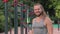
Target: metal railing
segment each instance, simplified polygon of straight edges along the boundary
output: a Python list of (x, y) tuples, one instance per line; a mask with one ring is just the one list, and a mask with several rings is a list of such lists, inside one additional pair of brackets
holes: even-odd
[[(21, 33), (19, 34), (24, 34), (24, 29), (23, 31), (24, 27), (22, 26), (25, 26), (25, 34), (27, 34), (27, 26), (28, 28), (27, 24), (28, 22), (29, 12), (31, 7), (28, 8), (28, 6), (26, 4), (24, 5), (26, 10), (25, 14), (25, 18), (23, 17), (23, 5), (22, 7), (23, 3), (23, 2), (21, 2), (22, 4), (21, 5), (17, 3), (19, 2), (16, 0), (14, 0), (14, 34), (18, 34), (18, 11), (19, 13), (17, 6), (18, 8), (18, 4), (20, 8), (20, 18), (24, 18), (22, 19), (20, 19), (20, 26), (21, 30), (20, 28)], [(8, 0), (3, 0), (4, 4), (5, 12), (5, 34), (8, 34)], [(24, 19), (26, 19), (27, 19), (25, 24), (23, 23)], [(11, 30), (12, 26), (10, 26), (10, 34), (12, 34)], [(12, 25), (12, 23), (9, 24)], [(11, 20), (10, 19), (10, 21), (11, 21)]]

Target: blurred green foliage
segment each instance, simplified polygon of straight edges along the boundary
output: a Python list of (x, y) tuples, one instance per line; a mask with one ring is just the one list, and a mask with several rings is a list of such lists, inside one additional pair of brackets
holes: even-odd
[[(45, 11), (49, 13), (49, 17), (50, 16), (52, 20), (57, 20), (57, 18), (60, 18), (60, 0), (33, 0), (35, 1), (32, 0), (18, 0), (18, 4), (19, 3), (22, 1), (23, 1), (23, 3), (31, 7), (33, 7), (33, 4), (37, 2), (41, 3), (44, 7)], [(0, 31), (4, 31), (5, 23), (5, 22), (4, 9), (4, 2), (3, 4), (2, 0), (0, 0)], [(9, 9), (8, 14), (9, 12), (9, 17), (7, 18), (11, 19), (10, 18), (14, 19), (14, 14), (13, 10), (14, 12), (14, 7), (10, 5), (14, 4), (13, 3), (13, 0), (9, 0), (8, 5), (9, 6), (8, 9)], [(30, 21), (31, 20), (33, 19), (29, 17), (29, 23)], [(9, 27), (10, 25), (10, 20), (8, 20), (9, 22)], [(18, 19), (20, 19), (20, 15), (18, 17)], [(20, 13), (18, 12), (19, 15)], [(17, 9), (19, 10), (19, 8)], [(13, 19), (12, 21), (14, 21)], [(26, 19), (25, 20), (26, 22)], [(20, 23), (20, 20), (19, 21)]]

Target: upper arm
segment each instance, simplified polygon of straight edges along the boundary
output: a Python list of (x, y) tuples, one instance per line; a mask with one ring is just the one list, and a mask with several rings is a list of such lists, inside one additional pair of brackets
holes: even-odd
[(53, 34), (53, 27), (51, 19), (48, 17), (47, 16), (46, 21), (48, 32), (49, 34)]
[(46, 23), (48, 26), (52, 26), (52, 20), (48, 17), (46, 17)]

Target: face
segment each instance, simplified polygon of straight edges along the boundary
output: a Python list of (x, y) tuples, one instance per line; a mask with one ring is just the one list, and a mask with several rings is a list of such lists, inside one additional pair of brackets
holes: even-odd
[(42, 7), (39, 5), (35, 5), (34, 8), (34, 12), (36, 16), (39, 16), (42, 12)]

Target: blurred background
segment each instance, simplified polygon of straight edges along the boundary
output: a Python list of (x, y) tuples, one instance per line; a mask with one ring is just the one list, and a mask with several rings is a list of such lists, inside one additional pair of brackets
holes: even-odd
[[(24, 24), (26, 24), (27, 21), (28, 26), (30, 26), (32, 23), (31, 23), (32, 19), (35, 17), (34, 13), (33, 13), (33, 5), (34, 5), (34, 3), (36, 3), (38, 2), (42, 4), (48, 16), (50, 17), (53, 23), (53, 27), (58, 29), (60, 26), (58, 27), (59, 24), (58, 24), (58, 21), (60, 23), (60, 0), (17, 0), (19, 2), (17, 3), (17, 10), (18, 10), (18, 13), (17, 14), (18, 14), (18, 26), (20, 26), (20, 21), (23, 20)], [(14, 1), (13, 0), (8, 0), (8, 4), (7, 4), (8, 6), (7, 7), (9, 8), (7, 10), (8, 10), (8, 30), (10, 30), (10, 27), (14, 28), (14, 3), (13, 3)], [(3, 0), (0, 0), (0, 33), (1, 33), (5, 31), (5, 21), (6, 19), (5, 19), (5, 10), (4, 7), (5, 6), (3, 2)], [(21, 17), (21, 16), (23, 16)], [(23, 18), (22, 18), (23, 17)], [(24, 26), (23, 27), (24, 27)]]

